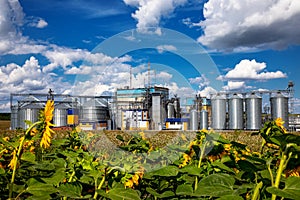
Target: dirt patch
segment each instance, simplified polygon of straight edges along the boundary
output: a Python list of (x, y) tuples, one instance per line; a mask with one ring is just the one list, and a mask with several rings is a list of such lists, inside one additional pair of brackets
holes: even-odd
[(6, 130), (10, 129), (10, 121), (8, 120), (0, 120), (0, 130)]

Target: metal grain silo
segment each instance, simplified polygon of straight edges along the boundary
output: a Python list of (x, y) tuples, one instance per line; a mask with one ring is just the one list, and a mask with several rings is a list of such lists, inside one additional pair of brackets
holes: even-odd
[(258, 96), (254, 93), (251, 94), (251, 95), (246, 98), (246, 129), (249, 130), (257, 130), (261, 128), (262, 124), (262, 98)]
[(211, 99), (212, 119), (212, 128), (217, 130), (221, 130), (225, 129), (226, 125), (226, 98), (222, 97), (221, 95), (217, 94), (216, 96)]
[(243, 99), (236, 94), (232, 94), (234, 95), (229, 99), (228, 111), (229, 109), (229, 129), (239, 129), (239, 130), (244, 128), (243, 115)]
[(56, 127), (66, 126), (67, 124), (67, 114), (68, 112), (66, 111), (72, 107), (68, 104), (66, 103), (58, 103), (60, 104), (56, 104), (54, 107), (53, 119), (53, 123), (55, 126)]
[(87, 121), (98, 121), (107, 120), (108, 114), (108, 110), (107, 105), (106, 105), (98, 100), (99, 99), (92, 98), (84, 103), (82, 106), (82, 119), (86, 120)]
[(190, 130), (198, 130), (199, 122), (198, 116), (198, 112), (195, 110), (191, 110), (190, 115)]
[(167, 108), (167, 118), (175, 118), (175, 111), (174, 104), (172, 103), (168, 103)]
[(207, 130), (208, 128), (208, 112), (206, 110), (202, 110), (200, 113), (200, 130), (205, 129)]
[(21, 101), (22, 105), (20, 106), (19, 115), (19, 127), (25, 129), (26, 129), (30, 126), (25, 123), (25, 120), (30, 121), (33, 123), (38, 121), (39, 114), (42, 109), (44, 108), (44, 104), (40, 102), (40, 100), (33, 96), (29, 96)]
[(281, 119), (285, 122), (284, 124), (285, 128), (288, 128), (289, 126), (288, 109), (288, 97), (284, 96), (281, 92), (277, 92), (274, 96), (270, 97), (271, 107), (271, 116), (273, 120), (276, 120), (278, 118), (283, 118)]
[(18, 108), (18, 106), (16, 105), (12, 106), (11, 107), (11, 130), (15, 130), (16, 129), (19, 127), (19, 116), (18, 111), (19, 113)]

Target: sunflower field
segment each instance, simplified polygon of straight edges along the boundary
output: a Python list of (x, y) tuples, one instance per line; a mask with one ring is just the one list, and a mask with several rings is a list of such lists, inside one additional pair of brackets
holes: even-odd
[(114, 199), (118, 200), (153, 199), (218, 199), (222, 200), (241, 199), (300, 199), (300, 136), (289, 133), (285, 130), (281, 119), (265, 123), (263, 128), (252, 135), (257, 138), (258, 148), (254, 148), (249, 144), (230, 139), (212, 130), (201, 130), (194, 132), (169, 131), (153, 132), (93, 131), (83, 131), (76, 129), (69, 131), (52, 131), (52, 121), (54, 105), (53, 101), (48, 101), (39, 121), (34, 123), (28, 122), (29, 126), (27, 130), (14, 132), (4, 131), (0, 134), (0, 199)]

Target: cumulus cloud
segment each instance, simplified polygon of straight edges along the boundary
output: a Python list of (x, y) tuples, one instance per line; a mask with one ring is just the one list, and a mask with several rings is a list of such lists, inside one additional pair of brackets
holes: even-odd
[[(198, 38), (198, 41), (204, 45), (212, 49), (217, 49), (223, 51), (245, 51), (263, 49), (282, 49), (294, 44), (300, 44), (300, 1), (296, 0), (263, 0), (247, 0), (243, 1), (229, 0), (209, 0), (204, 6), (203, 12), (205, 19), (198, 24), (203, 28), (204, 34)], [(185, 22), (191, 24), (190, 20)]]
[(158, 52), (161, 53), (165, 52), (166, 51), (176, 51), (177, 49), (175, 46), (171, 45), (160, 45), (156, 47)]
[(272, 72), (262, 71), (265, 70), (267, 66), (265, 62), (260, 63), (255, 60), (251, 60), (245, 59), (246, 60), (241, 60), (235, 67), (235, 68), (227, 72), (228, 73), (224, 76), (219, 76), (218, 79), (229, 80), (265, 80), (281, 78), (286, 78), (287, 76), (286, 74), (280, 71)]
[(230, 90), (242, 90), (246, 88), (247, 87), (244, 81), (228, 81), (227, 85), (222, 88), (227, 91)]
[(210, 82), (208, 78), (206, 78), (206, 76), (202, 74), (200, 77), (190, 78), (189, 77), (189, 82), (192, 84), (197, 84), (200, 90), (204, 89), (206, 87), (210, 84)]
[[(45, 50), (46, 46), (39, 44), (36, 42), (29, 39), (29, 38), (22, 35), (21, 28), (23, 25), (25, 20), (24, 19), (25, 15), (21, 6), (18, 0), (2, 0), (0, 3), (0, 54), (4, 55), (5, 54), (22, 54), (39, 53)], [(45, 26), (45, 21), (41, 21), (36, 24), (40, 26)]]
[(24, 64), (21, 66), (14, 63), (11, 63), (4, 66), (0, 66), (0, 94), (18, 93), (22, 93), (32, 91), (40, 91), (47, 90), (47, 88), (52, 86), (54, 88), (60, 88), (66, 85), (59, 80), (53, 81), (54, 79), (51, 74), (43, 73), (40, 65), (38, 61), (35, 57), (31, 56), (30, 58), (26, 60)]
[(132, 13), (132, 17), (137, 20), (137, 30), (142, 33), (155, 33), (160, 35), (161, 34), (161, 30), (159, 27), (160, 22), (162, 18), (165, 18), (172, 14), (175, 9), (180, 6), (184, 5), (187, 1), (188, 0), (163, 0), (165, 1), (157, 0), (123, 0), (125, 4), (135, 7), (137, 7), (136, 13)]
[(217, 92), (217, 90), (216, 90), (210, 86), (208, 86), (197, 92), (197, 93), (201, 95), (199, 96), (206, 97), (210, 98), (212, 94), (216, 94)]
[(76, 67), (73, 66), (74, 62), (83, 61), (84, 61), (86, 65), (92, 65), (90, 66), (99, 65), (107, 65), (117, 62), (115, 63), (120, 63), (127, 62), (131, 60), (131, 57), (127, 55), (124, 56), (119, 58), (117, 57), (111, 57), (106, 55), (102, 53), (92, 53), (86, 50), (80, 49), (73, 49), (65, 47), (63, 47), (53, 46), (53, 50), (48, 50), (43, 52), (43, 55), (49, 60), (50, 64), (49, 64), (43, 68), (43, 72), (48, 72), (52, 71), (57, 68), (61, 67), (66, 70), (68, 66), (72, 66), (74, 71)]

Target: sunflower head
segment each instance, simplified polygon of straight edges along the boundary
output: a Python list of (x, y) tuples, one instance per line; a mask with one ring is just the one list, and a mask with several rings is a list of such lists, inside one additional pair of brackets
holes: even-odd
[(284, 131), (285, 134), (287, 132), (284, 126), (283, 126), (285, 122), (281, 119), (283, 118), (277, 118), (275, 121), (276, 126), (277, 126)]
[(44, 116), (44, 122), (42, 138), (40, 144), (41, 147), (46, 148), (50, 147), (52, 135), (54, 132), (51, 128), (54, 124), (51, 123), (51, 122), (53, 118), (54, 105), (54, 101), (52, 100), (48, 100), (46, 104), (45, 108), (43, 112)]

